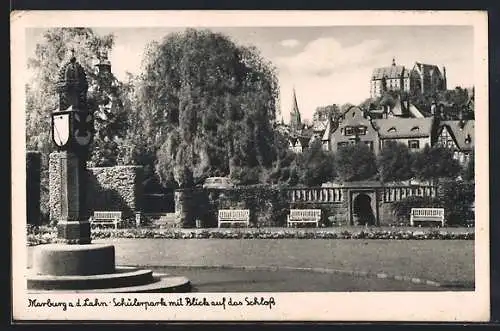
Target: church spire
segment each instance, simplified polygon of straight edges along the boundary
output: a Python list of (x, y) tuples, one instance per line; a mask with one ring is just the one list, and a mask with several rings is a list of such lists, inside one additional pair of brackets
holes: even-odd
[(293, 88), (292, 106), (292, 110), (290, 114), (290, 125), (291, 129), (297, 131), (301, 129), (302, 125), (301, 121), (301, 117), (297, 102), (295, 88)]

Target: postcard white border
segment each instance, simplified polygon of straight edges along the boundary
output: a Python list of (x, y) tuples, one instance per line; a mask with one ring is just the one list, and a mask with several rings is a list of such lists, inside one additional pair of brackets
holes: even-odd
[[(11, 13), (12, 105), (12, 206), (13, 214), (12, 227), (13, 317), (19, 320), (166, 320), (209, 320), (370, 321), (488, 321), (490, 314), (489, 291), (489, 232), (488, 89), (488, 40), (487, 13), (478, 11), (311, 11), (24, 11)], [(404, 292), (376, 293), (259, 293), (258, 296), (273, 296), (278, 304), (271, 309), (265, 307), (245, 310), (208, 308), (150, 308), (146, 311), (141, 309), (97, 308), (76, 309), (66, 311), (47, 309), (27, 309), (26, 279), (25, 192), (25, 153), (24, 84), (26, 77), (25, 56), (15, 56), (25, 53), (25, 28), (34, 27), (76, 26), (99, 27), (170, 27), (303, 26), (328, 26), (359, 25), (474, 25), (474, 62), (476, 109), (475, 137), (476, 143), (476, 214), (475, 265), (476, 292), (437, 292), (429, 293)], [(166, 295), (154, 294), (124, 294), (119, 297), (133, 297), (152, 300)], [(210, 294), (192, 293), (191, 296), (215, 298), (229, 294)], [(74, 298), (77, 294), (50, 295), (55, 299)], [(243, 298), (253, 293), (241, 293), (230, 296)], [(174, 294), (169, 298), (180, 297), (186, 295)], [(93, 295), (104, 299), (110, 295)]]

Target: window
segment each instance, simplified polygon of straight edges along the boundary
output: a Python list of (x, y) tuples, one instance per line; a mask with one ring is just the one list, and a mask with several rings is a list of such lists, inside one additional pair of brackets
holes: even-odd
[(465, 140), (465, 141), (466, 144), (470, 144), (471, 142), (471, 138), (470, 134), (468, 134)]
[(342, 147), (344, 147), (348, 145), (348, 142), (340, 142), (337, 144), (339, 148)]
[(360, 135), (366, 135), (366, 132), (367, 128), (363, 126), (359, 126), (358, 128), (357, 126), (357, 133)]
[(419, 131), (419, 127), (417, 126), (413, 127), (411, 129), (412, 132), (418, 132)]
[(392, 127), (388, 129), (387, 132), (392, 132), (390, 133), (395, 132), (396, 132), (396, 128), (394, 127)]
[(446, 127), (443, 127), (443, 128), (440, 135), (438, 139), (438, 144), (442, 146), (442, 147), (453, 148), (454, 148), (455, 144), (453, 139), (448, 130)]
[(409, 139), (408, 144), (409, 149), (419, 149), (419, 140), (410, 140)]
[(354, 128), (352, 127), (346, 127), (345, 130), (345, 134), (346, 136), (353, 135), (354, 133)]

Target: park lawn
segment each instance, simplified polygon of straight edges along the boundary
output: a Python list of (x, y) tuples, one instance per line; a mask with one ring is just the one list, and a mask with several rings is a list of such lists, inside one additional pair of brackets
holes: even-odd
[(446, 283), (466, 284), (469, 288), (474, 282), (474, 240), (350, 240), (258, 239), (254, 240), (242, 239), (229, 240), (223, 239), (173, 240), (165, 239), (109, 239), (107, 240), (94, 240), (93, 243), (114, 243), (116, 252), (116, 263), (120, 265), (132, 265), (158, 267), (169, 266), (212, 266), (216, 265), (233, 266), (274, 266), (326, 268), (377, 273), (383, 272), (393, 275), (414, 277)]

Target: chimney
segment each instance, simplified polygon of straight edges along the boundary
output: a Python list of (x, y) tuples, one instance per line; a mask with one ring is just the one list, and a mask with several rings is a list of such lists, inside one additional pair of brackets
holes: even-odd
[(431, 107), (431, 115), (434, 116), (436, 115), (436, 103), (434, 102), (432, 102)]

